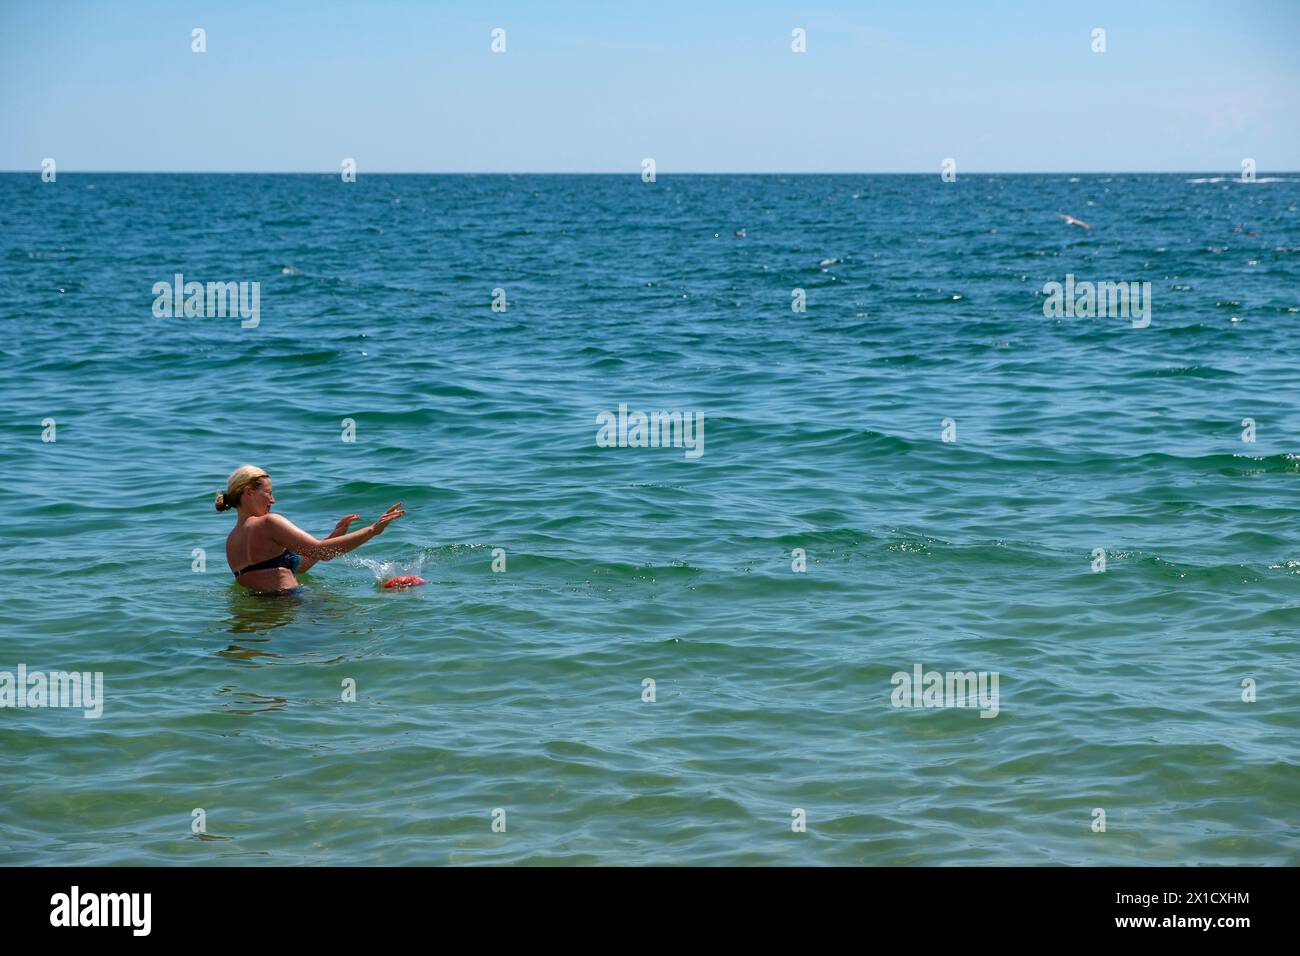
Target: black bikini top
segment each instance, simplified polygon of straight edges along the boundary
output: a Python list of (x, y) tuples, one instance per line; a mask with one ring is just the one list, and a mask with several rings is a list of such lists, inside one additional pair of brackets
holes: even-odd
[(254, 564), (249, 565), (238, 571), (232, 572), (236, 578), (244, 574), (256, 571), (280, 568), (285, 568), (291, 571), (296, 571), (301, 563), (301, 556), (286, 548), (280, 555)]

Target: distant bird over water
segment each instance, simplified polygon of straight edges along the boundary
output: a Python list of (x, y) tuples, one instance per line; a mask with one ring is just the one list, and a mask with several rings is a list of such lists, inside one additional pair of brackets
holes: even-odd
[(1087, 230), (1091, 230), (1092, 228), (1089, 224), (1072, 216), (1062, 213), (1058, 211), (1058, 214), (1067, 224), (1081, 227)]

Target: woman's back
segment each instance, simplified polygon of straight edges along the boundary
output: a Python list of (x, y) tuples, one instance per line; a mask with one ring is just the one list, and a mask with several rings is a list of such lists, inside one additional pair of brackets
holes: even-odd
[(265, 526), (267, 516), (254, 516), (238, 522), (228, 536), (226, 544), (226, 557), (232, 571), (237, 571), (242, 568), (273, 557), (283, 551), (270, 537)]
[(254, 590), (283, 590), (296, 587), (298, 582), (293, 572), (297, 565), (297, 561), (289, 561), (280, 566), (243, 571), (290, 553), (274, 541), (270, 534), (269, 515), (247, 517), (239, 521), (228, 537), (226, 545), (227, 560), (232, 572), (244, 572), (237, 574), (239, 582)]

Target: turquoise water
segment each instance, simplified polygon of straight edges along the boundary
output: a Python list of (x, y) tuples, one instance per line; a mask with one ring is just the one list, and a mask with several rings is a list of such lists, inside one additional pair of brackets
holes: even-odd
[[(693, 864), (1297, 864), (1300, 436), (1300, 175), (1245, 184), (1210, 176), (689, 176), (406, 176), (107, 175), (0, 175), (3, 448), (0, 669), (103, 671), (103, 716), (52, 708), (1, 709), (0, 864), (688, 863)], [(236, 590), (222, 555), (232, 518), (211, 506), (229, 471), (249, 461), (272, 473), (279, 511), (322, 537), (349, 511), (371, 519), (399, 499), (409, 512), (381, 538), (304, 576), (299, 595), (256, 599)], [(1044, 318), (1043, 287), (1071, 273), (1079, 280), (1151, 282), (1150, 326), (1115, 318)], [(154, 317), (152, 286), (178, 273), (200, 281), (260, 281), (260, 319)], [(597, 415), (620, 407), (704, 414), (704, 450), (597, 446)], [(999, 709), (893, 707), (892, 674), (923, 670), (997, 672)], [(376, 584), (391, 573), (420, 573), (429, 586), (394, 594)]]

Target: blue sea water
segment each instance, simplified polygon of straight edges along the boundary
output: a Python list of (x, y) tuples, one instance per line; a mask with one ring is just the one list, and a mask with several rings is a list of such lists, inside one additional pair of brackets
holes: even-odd
[[(1300, 419), (1300, 174), (1243, 183), (1214, 174), (931, 176), (426, 176), (124, 175), (0, 175), (1, 474), (0, 670), (103, 672), (103, 710), (0, 708), (0, 864), (1298, 864), (1298, 699)], [(278, 510), (321, 537), (350, 511), (371, 519), (398, 500), (409, 512), (382, 537), (303, 576), (299, 594), (252, 598), (233, 585), (222, 546), (233, 520), (211, 506), (229, 471), (249, 461), (273, 475)], [(620, 407), (703, 415), (703, 450), (601, 446), (597, 418)], [(154, 284), (185, 280), (261, 284), (256, 327), (232, 317), (156, 316)], [(1044, 316), (1045, 283), (1150, 282), (1150, 319)], [(998, 709), (893, 706), (897, 672), (996, 672)], [(379, 580), (418, 572), (429, 586), (391, 593)]]

